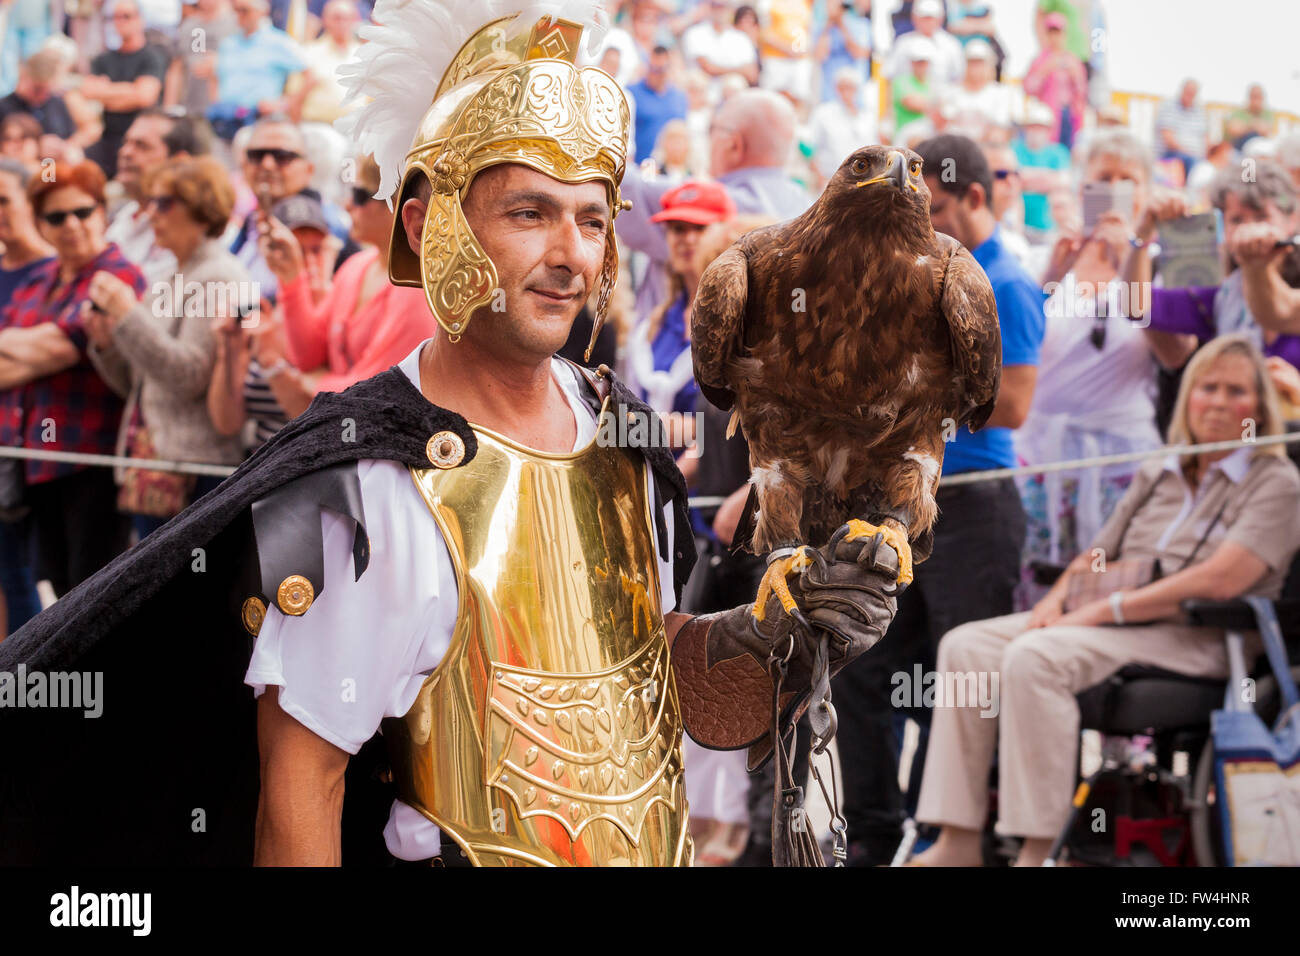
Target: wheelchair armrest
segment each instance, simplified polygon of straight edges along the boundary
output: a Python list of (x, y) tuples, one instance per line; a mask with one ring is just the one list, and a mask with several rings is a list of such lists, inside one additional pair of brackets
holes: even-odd
[[(1246, 602), (1238, 599), (1219, 601), (1200, 599), (1187, 599), (1180, 604), (1189, 624), (1239, 631), (1258, 629), (1254, 614)], [(1281, 599), (1273, 603), (1284, 634), (1291, 634), (1300, 628), (1300, 599)]]
[(1029, 563), (1033, 581), (1040, 586), (1052, 586), (1066, 570), (1066, 566), (1049, 562), (1036, 560)]

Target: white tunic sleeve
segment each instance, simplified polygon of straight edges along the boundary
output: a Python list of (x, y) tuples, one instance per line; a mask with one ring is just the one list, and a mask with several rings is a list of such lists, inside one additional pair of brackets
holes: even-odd
[(301, 617), (287, 616), (271, 605), (257, 637), (245, 680), (259, 697), (267, 685), (279, 685), (281, 709), (321, 737), (352, 754), (373, 736), (384, 717), (400, 717), (410, 709), (425, 678), (436, 667), (449, 646), (457, 611), (457, 585), (446, 545), (407, 468), (393, 461), (361, 460), (358, 469), (371, 553), (369, 568), (355, 581), (352, 553), (353, 522), (331, 511), (322, 510), (324, 553), (324, 590)]

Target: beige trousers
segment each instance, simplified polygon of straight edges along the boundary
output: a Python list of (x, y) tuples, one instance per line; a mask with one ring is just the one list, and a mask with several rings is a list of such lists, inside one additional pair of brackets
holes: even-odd
[[(1056, 838), (1066, 821), (1076, 780), (1079, 714), (1075, 696), (1129, 664), (1153, 665), (1192, 676), (1228, 677), (1228, 663), (1223, 631), (1170, 623), (1130, 626), (1071, 626), (1028, 629), (1029, 611), (960, 625), (945, 635), (938, 646), (936, 688), (947, 680), (985, 681), (995, 703), (991, 708), (957, 694), (936, 698), (917, 816), (918, 821), (981, 830), (987, 815), (988, 779), (996, 744), (999, 764), (998, 832), (1017, 837)], [(1258, 635), (1251, 633), (1246, 642), (1247, 661), (1258, 649)]]

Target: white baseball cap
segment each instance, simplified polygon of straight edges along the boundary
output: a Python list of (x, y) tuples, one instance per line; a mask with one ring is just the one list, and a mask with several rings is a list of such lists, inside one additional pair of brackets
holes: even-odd
[(944, 15), (943, 5), (941, 0), (916, 0), (913, 6), (912, 17), (933, 17), (942, 19)]
[(972, 60), (976, 59), (989, 61), (991, 62), (997, 60), (992, 46), (986, 41), (978, 37), (969, 41), (964, 48), (964, 52), (966, 60)]

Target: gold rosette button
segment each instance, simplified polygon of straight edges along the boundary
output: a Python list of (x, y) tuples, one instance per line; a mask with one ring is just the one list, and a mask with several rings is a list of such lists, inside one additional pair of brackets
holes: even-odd
[(463, 461), (465, 454), (465, 444), (461, 437), (453, 431), (445, 430), (432, 435), (426, 446), (426, 454), (431, 463), (438, 468), (445, 469), (456, 467)]
[(282, 581), (277, 591), (276, 601), (281, 611), (287, 615), (299, 616), (305, 613), (311, 605), (314, 599), (314, 590), (309, 580), (301, 575), (290, 575)]
[(250, 634), (256, 636), (259, 632), (265, 616), (266, 607), (264, 603), (259, 597), (251, 596), (244, 601), (241, 610), (241, 616), (243, 625)]

